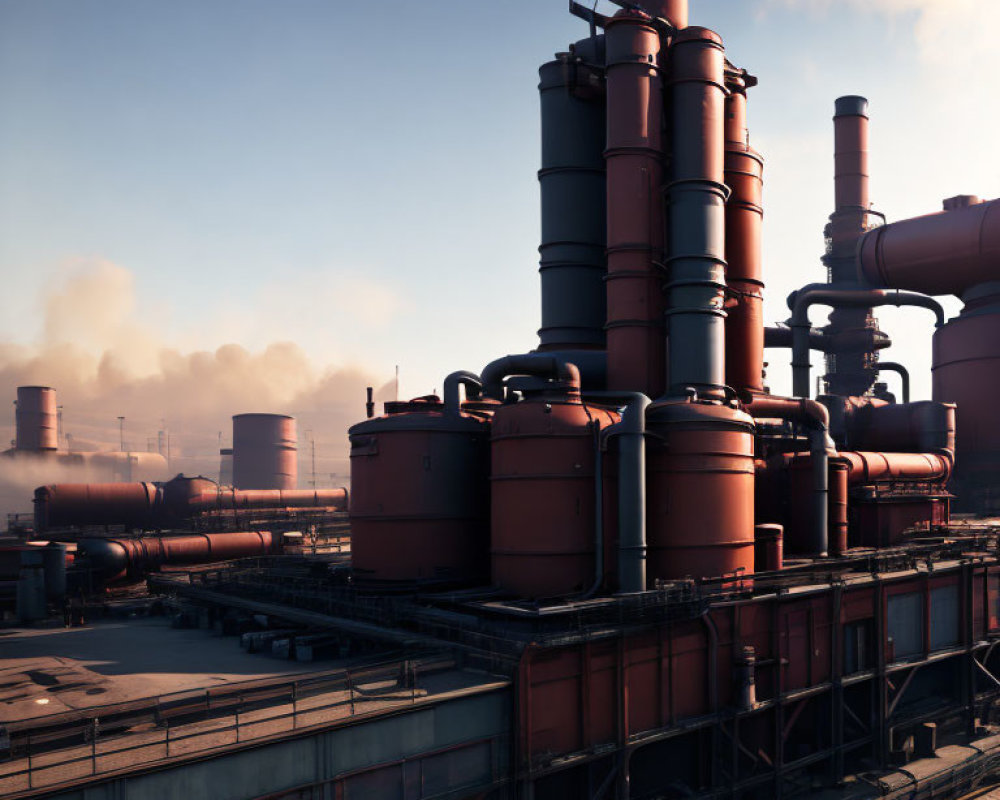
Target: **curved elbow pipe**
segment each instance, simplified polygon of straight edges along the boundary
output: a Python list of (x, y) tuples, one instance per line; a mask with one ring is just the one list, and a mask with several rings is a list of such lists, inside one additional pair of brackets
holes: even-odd
[(540, 353), (527, 353), (529, 354), (509, 355), (495, 360), (482, 369), (481, 378), (483, 394), (498, 400), (504, 400), (504, 380), (508, 377), (517, 375), (532, 376), (561, 381), (569, 386), (571, 390), (580, 391), (580, 373), (575, 365), (552, 355)]
[(840, 288), (833, 284), (810, 284), (790, 294), (786, 302), (792, 314), (788, 324), (793, 328), (809, 324), (808, 316), (809, 308), (813, 305), (828, 305), (834, 307), (859, 307), (864, 308), (890, 305), (922, 307), (932, 311), (936, 318), (935, 327), (942, 327), (945, 323), (945, 315), (942, 305), (931, 297), (916, 292), (891, 289), (870, 288), (859, 286), (847, 286)]
[(748, 412), (755, 418), (773, 418), (784, 419), (802, 423), (808, 427), (821, 429), (825, 434), (829, 429), (830, 417), (828, 408), (817, 401), (803, 397), (784, 397), (769, 395), (755, 395), (746, 406)]
[(481, 396), (482, 390), (482, 382), (479, 376), (469, 371), (457, 371), (448, 375), (444, 380), (443, 389), (444, 410), (446, 414), (456, 415), (461, 413), (461, 406), (460, 387), (465, 385), (467, 398), (477, 398)]
[(813, 473), (813, 527), (811, 535), (810, 549), (815, 555), (826, 556), (829, 548), (829, 457), (836, 454), (829, 436), (830, 417), (828, 409), (820, 403), (805, 397), (787, 398), (768, 395), (757, 395), (745, 406), (752, 417), (759, 418), (771, 417), (799, 422), (810, 430), (810, 450)]
[(885, 371), (895, 372), (900, 376), (902, 383), (902, 402), (907, 405), (910, 401), (910, 377), (908, 369), (902, 364), (895, 362), (878, 362), (878, 369), (880, 372)]
[(792, 331), (792, 351), (793, 393), (797, 396), (808, 397), (810, 393), (809, 333), (811, 329), (809, 318), (809, 308), (815, 304), (829, 305), (835, 308), (845, 307), (868, 308), (889, 305), (923, 307), (934, 312), (936, 319), (936, 328), (945, 324), (944, 310), (938, 302), (928, 296), (912, 292), (865, 288), (854, 286), (839, 288), (829, 284), (811, 284), (791, 294), (786, 302), (793, 313), (788, 323)]

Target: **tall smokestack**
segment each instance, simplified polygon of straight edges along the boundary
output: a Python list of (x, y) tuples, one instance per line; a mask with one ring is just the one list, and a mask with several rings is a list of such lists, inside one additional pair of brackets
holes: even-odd
[[(857, 283), (857, 273), (855, 261), (859, 238), (868, 230), (871, 204), (869, 186), (869, 119), (867, 98), (851, 95), (840, 97), (835, 102), (834, 129), (834, 159), (835, 209), (826, 228), (827, 252), (823, 260), (828, 270), (828, 279), (832, 284)], [(830, 316), (830, 323), (825, 331), (831, 345), (827, 357), (826, 383), (828, 392), (838, 395), (862, 395), (871, 389), (877, 377), (876, 345), (884, 346), (884, 336), (878, 329), (877, 321), (871, 308), (835, 307)]]
[(16, 423), (16, 449), (24, 451), (54, 451), (58, 449), (58, 412), (55, 390), (49, 387), (37, 386), (23, 386), (17, 388)]

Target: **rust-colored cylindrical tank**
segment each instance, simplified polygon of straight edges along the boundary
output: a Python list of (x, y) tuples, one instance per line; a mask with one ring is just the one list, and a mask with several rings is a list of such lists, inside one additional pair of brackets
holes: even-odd
[(489, 412), (464, 405), (462, 409), (448, 410), (435, 397), (409, 403), (403, 410), (357, 424), (350, 429), (352, 566), (357, 576), (374, 580), (485, 582), (488, 571), (489, 481)]
[(123, 525), (127, 527), (145, 528), (153, 526), (161, 498), (159, 487), (151, 483), (110, 483), (106, 484), (58, 484), (39, 487), (34, 491), (35, 530), (44, 531), (62, 527), (97, 525)]
[[(959, 501), (969, 507), (965, 493), (981, 494), (980, 488), (1000, 480), (1000, 427), (997, 423), (996, 398), (1000, 396), (1000, 371), (996, 368), (1000, 355), (1000, 292), (988, 302), (968, 304), (962, 314), (936, 331), (933, 340), (933, 399), (957, 404), (955, 481), (965, 485), (959, 493)], [(994, 511), (995, 507), (983, 510)]]
[(647, 415), (647, 430), (651, 433), (647, 453), (648, 520), (647, 529), (647, 579), (651, 586), (655, 579), (720, 576), (743, 570), (748, 573), (754, 571), (754, 424), (750, 415), (726, 405), (668, 400), (651, 406)]
[(277, 414), (250, 413), (233, 416), (233, 485), (239, 489), (295, 489), (297, 485), (297, 462), (296, 425), (293, 417)]
[(766, 523), (756, 525), (754, 531), (754, 553), (755, 571), (760, 572), (779, 570), (783, 568), (783, 529), (780, 524)]
[(725, 181), (730, 190), (726, 206), (725, 258), (727, 263), (726, 282), (732, 291), (732, 298), (726, 305), (728, 315), (725, 324), (725, 365), (726, 383), (740, 394), (763, 392), (763, 361), (764, 339), (763, 308), (763, 274), (761, 238), (763, 216), (762, 199), (763, 158), (749, 146), (746, 118), (746, 85), (742, 77), (732, 77), (727, 83), (730, 93), (725, 101), (726, 123)]
[(27, 451), (53, 451), (58, 449), (58, 410), (55, 390), (49, 387), (39, 386), (21, 386), (17, 388), (16, 416), (16, 449)]
[(577, 383), (530, 378), (518, 383), (525, 399), (499, 407), (494, 417), (491, 444), (491, 546), (493, 583), (512, 593), (527, 598), (551, 597), (586, 591), (595, 581), (596, 501), (596, 475), (598, 432), (619, 420), (619, 413), (583, 403)]
[(661, 395), (665, 388), (666, 360), (663, 283), (664, 234), (662, 189), (663, 169), (661, 39), (650, 17), (637, 10), (622, 10), (606, 25), (607, 125), (606, 176), (607, 186), (607, 385), (610, 390), (639, 391), (653, 398)]

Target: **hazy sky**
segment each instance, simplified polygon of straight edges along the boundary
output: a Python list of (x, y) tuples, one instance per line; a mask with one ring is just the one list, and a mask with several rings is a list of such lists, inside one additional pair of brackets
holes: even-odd
[[(121, 374), (148, 377), (162, 371), (164, 348), (186, 353), (237, 343), (255, 353), (280, 340), (296, 342), (317, 371), (359, 367), (381, 383), (400, 365), (403, 395), (427, 393), (452, 369), (477, 369), (497, 355), (531, 349), (539, 323), (537, 66), (587, 31), (560, 0), (369, 0), (0, 0), (0, 271), (0, 339), (3, 359), (24, 359), (64, 342), (94, 354), (93, 369), (112, 360)], [(873, 200), (892, 220), (939, 209), (941, 198), (960, 193), (1000, 195), (992, 37), (1000, 22), (997, 0), (691, 0), (691, 21), (721, 32), (730, 59), (760, 77), (750, 97), (751, 142), (765, 157), (767, 319), (785, 319), (784, 298), (801, 283), (821, 280), (822, 227), (832, 207), (832, 109), (835, 96), (860, 92), (872, 100)], [(913, 310), (879, 312), (898, 345), (884, 356), (911, 366), (917, 398), (929, 395), (930, 314)], [(788, 391), (788, 353), (770, 351), (771, 386)], [(112, 308), (102, 305), (102, 274), (124, 293)], [(80, 308), (63, 287), (96, 279)]]

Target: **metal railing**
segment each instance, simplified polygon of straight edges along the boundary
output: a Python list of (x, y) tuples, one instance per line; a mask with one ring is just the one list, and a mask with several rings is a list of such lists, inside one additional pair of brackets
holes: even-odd
[(426, 655), (418, 659), (407, 659), (313, 674), (283, 682), (248, 681), (205, 689), (165, 694), (149, 700), (100, 706), (43, 720), (26, 720), (9, 726), (10, 752), (0, 754), (0, 797), (7, 797), (132, 767), (207, 752), (356, 716), (413, 704), (429, 694), (418, 686), (420, 676), (453, 668), (456, 664), (450, 658)]

